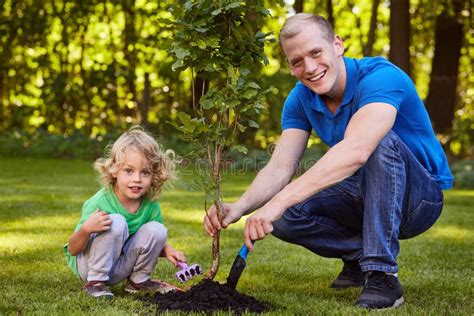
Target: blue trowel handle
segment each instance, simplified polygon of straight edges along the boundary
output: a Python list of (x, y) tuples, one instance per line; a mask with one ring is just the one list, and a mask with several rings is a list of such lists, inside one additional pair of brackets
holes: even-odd
[[(245, 243), (244, 243), (239, 252), (238, 255), (244, 259), (245, 260), (246, 260), (249, 252), (249, 250)], [(256, 241), (252, 240), (252, 244), (256, 243), (254, 242)]]

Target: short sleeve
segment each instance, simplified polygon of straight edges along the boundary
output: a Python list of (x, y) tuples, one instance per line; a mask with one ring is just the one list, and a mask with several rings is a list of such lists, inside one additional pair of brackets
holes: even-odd
[(82, 225), (87, 219), (91, 214), (93, 214), (96, 209), (99, 208), (97, 202), (91, 199), (84, 202), (82, 209), (81, 217), (77, 225), (76, 226), (75, 231), (78, 231)]
[(292, 90), (285, 101), (284, 106), (282, 112), (282, 117), (281, 122), (282, 126), (282, 130), (293, 128), (301, 129), (311, 133), (312, 128), (310, 123), (307, 118), (304, 109), (303, 99), (305, 99), (305, 95), (306, 91), (301, 87), (297, 85)]
[(395, 107), (398, 111), (404, 99), (406, 92), (406, 80), (400, 70), (389, 64), (383, 64), (369, 71), (360, 79), (359, 88), (359, 108), (371, 103), (386, 103)]
[(153, 201), (150, 203), (151, 213), (152, 214), (150, 220), (152, 221), (156, 221), (160, 223), (163, 223), (160, 204), (158, 201)]

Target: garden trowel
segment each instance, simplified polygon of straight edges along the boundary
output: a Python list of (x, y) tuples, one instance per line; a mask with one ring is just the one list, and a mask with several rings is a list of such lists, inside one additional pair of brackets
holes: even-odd
[[(231, 288), (234, 289), (236, 288), (237, 284), (242, 273), (246, 266), (246, 261), (249, 250), (246, 245), (245, 243), (244, 243), (234, 261), (228, 276), (226, 285)], [(254, 241), (252, 241), (253, 245)]]

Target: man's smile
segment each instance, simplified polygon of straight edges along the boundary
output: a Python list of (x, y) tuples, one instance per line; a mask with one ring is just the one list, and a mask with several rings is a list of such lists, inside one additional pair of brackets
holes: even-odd
[(307, 80), (311, 82), (315, 82), (319, 80), (323, 77), (324, 77), (327, 72), (327, 70), (325, 70), (311, 77), (307, 78)]

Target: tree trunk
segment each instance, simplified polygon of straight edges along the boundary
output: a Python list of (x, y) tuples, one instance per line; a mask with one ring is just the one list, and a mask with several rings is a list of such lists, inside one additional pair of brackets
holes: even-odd
[[(55, 50), (59, 56), (59, 73), (56, 82), (58, 83), (57, 87), (55, 91), (57, 102), (57, 106), (62, 117), (60, 120), (59, 118), (56, 126), (59, 127), (63, 134), (67, 132), (68, 126), (71, 122), (71, 119), (69, 113), (69, 106), (65, 88), (69, 77), (67, 64), (68, 65), (69, 38), (69, 34), (67, 28), (67, 23), (66, 6), (67, 5), (63, 4), (61, 11), (57, 11), (56, 5), (53, 3), (53, 9), (56, 17), (58, 17), (61, 23), (62, 28), (61, 31), (61, 41), (63, 46), (61, 50), (57, 50), (57, 45), (55, 45)], [(63, 125), (58, 126), (60, 121)]]
[(127, 83), (130, 92), (132, 96), (130, 101), (132, 101), (134, 105), (133, 108), (129, 108), (128, 105), (125, 106), (123, 114), (125, 116), (129, 116), (136, 119), (137, 113), (137, 96), (135, 80), (137, 79), (135, 74), (137, 61), (136, 50), (136, 41), (137, 37), (135, 27), (135, 0), (122, 0), (121, 3), (125, 18), (124, 42), (124, 46), (123, 50), (125, 58), (128, 64)]
[(392, 0), (390, 3), (390, 46), (389, 59), (395, 64), (405, 71), (409, 76), (411, 71), (409, 50), (410, 44), (410, 16), (409, 9), (410, 5), (409, 0)]
[[(208, 161), (212, 167), (212, 176), (214, 183), (215, 191), (214, 193), (216, 197), (221, 197), (221, 166), (224, 155), (223, 147), (221, 145), (217, 145), (215, 149), (215, 155), (213, 156), (211, 152), (213, 150), (208, 145)], [(205, 278), (212, 280), (215, 276), (217, 274), (220, 263), (220, 233), (218, 232), (213, 236), (212, 251), (212, 263), (210, 271), (206, 274)], [(214, 205), (217, 210), (219, 220), (222, 220), (224, 216), (223, 205), (221, 200), (222, 199), (218, 198), (214, 200)]]
[(304, 1), (302, 0), (295, 0), (293, 6), (294, 9), (296, 13), (300, 13), (303, 12), (304, 5)]
[(3, 101), (6, 100), (6, 91), (7, 91), (6, 87), (6, 83), (4, 79), (5, 77), (3, 69), (0, 68), (0, 131), (6, 130), (7, 126), (6, 121), (7, 121), (6, 116), (7, 110), (6, 112), (7, 102)]
[[(84, 67), (84, 59), (86, 47), (85, 34), (87, 33), (89, 24), (86, 22), (81, 30), (80, 41), (81, 52), (80, 57), (78, 61), (78, 64), (80, 68), (80, 74), (83, 81), (82, 90), (83, 88), (85, 98), (84, 102), (85, 104), (87, 115), (91, 118), (93, 117), (92, 108), (93, 106), (91, 100), (87, 96), (90, 86), (90, 81), (88, 77), (88, 73), (86, 71)], [(86, 123), (84, 127), (86, 132), (87, 136), (91, 136), (93, 127), (91, 123)]]
[(426, 100), (426, 106), (432, 120), (433, 126), (436, 132), (441, 133), (449, 133), (452, 128), (452, 124), (454, 116), (457, 93), (457, 84), (459, 63), (463, 38), (463, 25), (457, 20), (456, 16), (450, 16), (445, 10), (437, 19), (435, 33), (435, 46), (431, 77), (429, 88), (429, 93)]
[(141, 125), (145, 128), (147, 128), (148, 124), (148, 112), (149, 108), (150, 90), (150, 85), (149, 74), (147, 71), (144, 76), (144, 87), (142, 100), (141, 105)]
[(220, 231), (217, 231), (213, 237), (212, 248), (212, 262), (211, 267), (209, 271), (204, 277), (207, 279), (213, 280), (218, 271), (218, 270), (220, 263), (220, 249), (219, 251), (220, 245)]
[[(18, 12), (20, 12), (19, 3), (15, 1), (11, 5), (11, 12), (8, 20), (8, 24), (3, 24), (6, 28), (8, 35), (3, 43), (9, 43), (9, 45), (4, 45), (0, 51), (0, 103), (0, 127), (2, 130), (6, 130), (10, 127), (15, 127), (12, 121), (11, 116), (12, 110), (9, 109), (10, 105), (9, 97), (11, 86), (15, 84), (9, 80), (8, 75), (15, 45), (18, 34), (18, 30), (21, 25), (12, 22), (18, 20)], [(18, 127), (22, 127), (20, 123)]]
[(372, 4), (372, 8), (370, 26), (366, 45), (364, 46), (363, 53), (364, 56), (370, 56), (372, 53), (373, 45), (375, 41), (375, 34), (377, 26), (377, 16), (378, 8), (380, 1), (381, 0), (373, 0)]
[[(109, 40), (107, 46), (111, 53), (112, 52), (114, 56), (110, 65), (108, 66), (112, 69), (109, 76), (107, 88), (109, 92), (106, 101), (108, 105), (112, 112), (118, 115), (121, 111), (120, 109), (118, 91), (117, 74), (120, 67), (121, 67), (117, 61), (115, 54), (119, 50), (114, 43), (113, 37), (113, 32), (111, 26), (108, 29), (108, 36)], [(103, 4), (103, 17), (104, 23), (109, 25), (112, 23), (114, 12), (113, 14), (113, 9), (108, 7), (106, 1)], [(111, 118), (108, 118), (104, 120), (101, 123), (105, 125), (107, 129), (111, 128), (115, 124)]]
[(335, 26), (335, 20), (333, 11), (333, 5), (332, 0), (327, 0), (326, 6), (327, 14), (328, 18), (327, 19), (329, 23), (332, 27), (334, 30)]
[(207, 93), (209, 86), (209, 82), (203, 77), (204, 73), (200, 72), (195, 76), (193, 83), (192, 90), (191, 105), (189, 108), (190, 113), (194, 110), (199, 103), (202, 96)]

